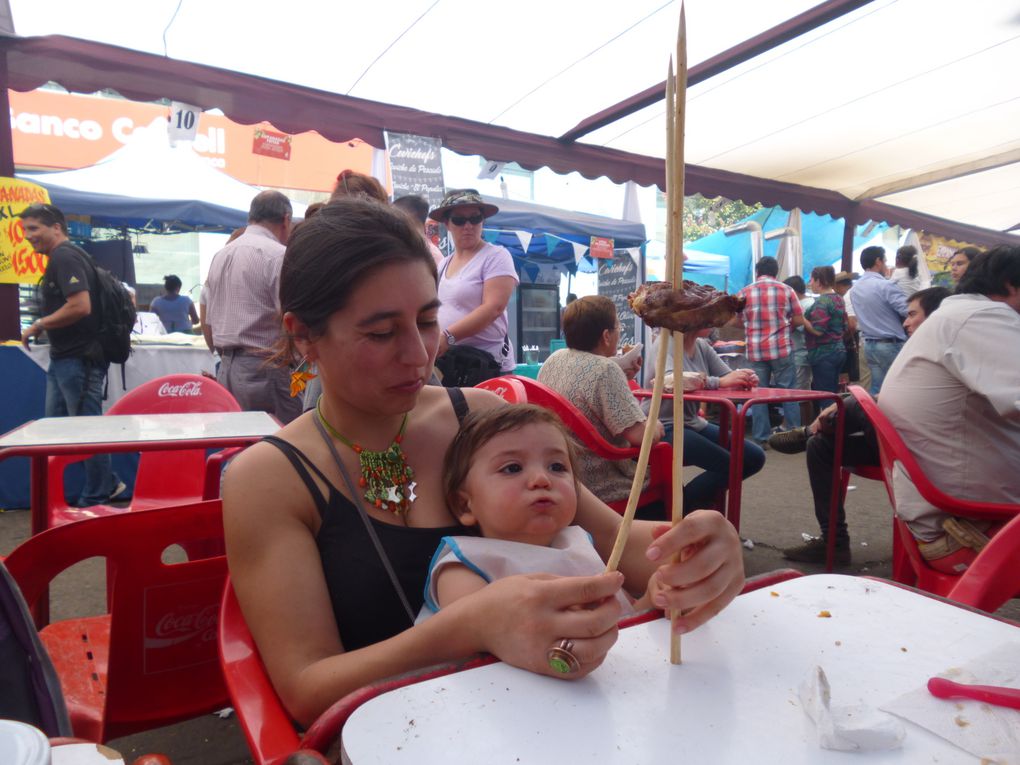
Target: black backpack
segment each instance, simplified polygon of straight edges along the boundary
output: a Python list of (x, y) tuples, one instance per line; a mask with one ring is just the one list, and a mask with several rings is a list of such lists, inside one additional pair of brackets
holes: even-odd
[(89, 254), (81, 251), (93, 269), (96, 277), (94, 296), (99, 319), (97, 341), (106, 362), (121, 364), (126, 362), (131, 352), (131, 333), (136, 320), (136, 311), (130, 295), (123, 283), (107, 270), (98, 266)]

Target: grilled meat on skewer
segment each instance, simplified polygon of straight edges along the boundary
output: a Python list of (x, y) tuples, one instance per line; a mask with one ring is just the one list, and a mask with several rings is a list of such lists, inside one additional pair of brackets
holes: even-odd
[(634, 312), (650, 327), (660, 327), (674, 331), (687, 332), (724, 325), (738, 312), (743, 310), (747, 299), (729, 295), (711, 287), (685, 280), (681, 290), (674, 290), (671, 282), (653, 282), (640, 285), (637, 290), (628, 296), (628, 302)]

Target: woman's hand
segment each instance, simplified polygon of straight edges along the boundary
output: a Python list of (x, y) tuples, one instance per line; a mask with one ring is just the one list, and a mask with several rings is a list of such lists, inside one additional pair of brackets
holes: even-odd
[[(507, 663), (530, 671), (563, 679), (575, 679), (585, 676), (600, 665), (617, 638), (621, 607), (615, 595), (624, 582), (623, 574), (614, 573), (583, 577), (552, 577), (548, 575), (525, 575), (509, 577), (495, 581), (472, 596), (461, 599), (450, 605), (449, 609), (470, 608), (472, 613), (463, 615), (477, 632), (485, 649)], [(558, 673), (548, 665), (547, 651), (563, 638), (573, 641), (572, 652), (580, 663), (579, 671), (568, 674)]]
[[(652, 606), (663, 609), (679, 609), (683, 614), (676, 624), (677, 633), (686, 633), (705, 623), (723, 609), (740, 591), (744, 583), (743, 555), (739, 537), (735, 529), (720, 513), (709, 510), (699, 510), (691, 513), (675, 526), (664, 524), (652, 529), (653, 541), (646, 551), (647, 559), (663, 562), (649, 580), (649, 590), (652, 595)], [(680, 562), (673, 562), (673, 555), (680, 553)]]
[(751, 388), (757, 385), (757, 375), (752, 371), (748, 369), (737, 369), (723, 376), (719, 380), (720, 388)]

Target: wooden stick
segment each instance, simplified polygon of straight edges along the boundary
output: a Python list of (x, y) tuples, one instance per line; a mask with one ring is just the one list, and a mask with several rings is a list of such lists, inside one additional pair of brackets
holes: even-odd
[[(634, 477), (622, 521), (606, 569), (607, 573), (617, 569), (628, 539), (646, 473), (655, 428), (650, 425), (658, 420), (664, 386), (664, 373), (670, 333), (664, 330), (660, 334), (660, 339), (656, 361), (656, 374), (654, 379), (652, 399), (646, 421), (649, 425), (645, 428), (640, 449)], [(667, 184), (669, 175), (669, 165), (672, 148), (671, 133), (672, 126), (667, 107)], [(667, 84), (667, 104), (672, 97), (673, 71), (672, 60), (669, 61)], [(670, 267), (670, 252), (667, 246), (666, 260), (667, 274)]]
[[(683, 222), (685, 157), (684, 153), (686, 90), (687, 80), (686, 27), (684, 6), (681, 2), (676, 52), (677, 70), (672, 101), (667, 97), (667, 117), (670, 163), (667, 175), (667, 196), (669, 203), (667, 262), (674, 289), (681, 289), (683, 282)], [(684, 336), (683, 332), (673, 332), (674, 387), (673, 418), (672, 525), (676, 525), (682, 520), (683, 498), (683, 448), (684, 400), (683, 396)], [(675, 608), (670, 614), (671, 627), (670, 660), (672, 664), (681, 664), (681, 636), (674, 630), (681, 613)], [(680, 560), (679, 553), (674, 556), (674, 560)]]

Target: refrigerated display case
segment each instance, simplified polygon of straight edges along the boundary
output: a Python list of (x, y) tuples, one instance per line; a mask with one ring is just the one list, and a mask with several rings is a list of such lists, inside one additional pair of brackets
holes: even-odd
[(517, 292), (517, 362), (522, 363), (542, 363), (550, 354), (550, 343), (552, 339), (560, 337), (560, 322), (559, 289), (558, 284), (530, 284), (522, 283)]

